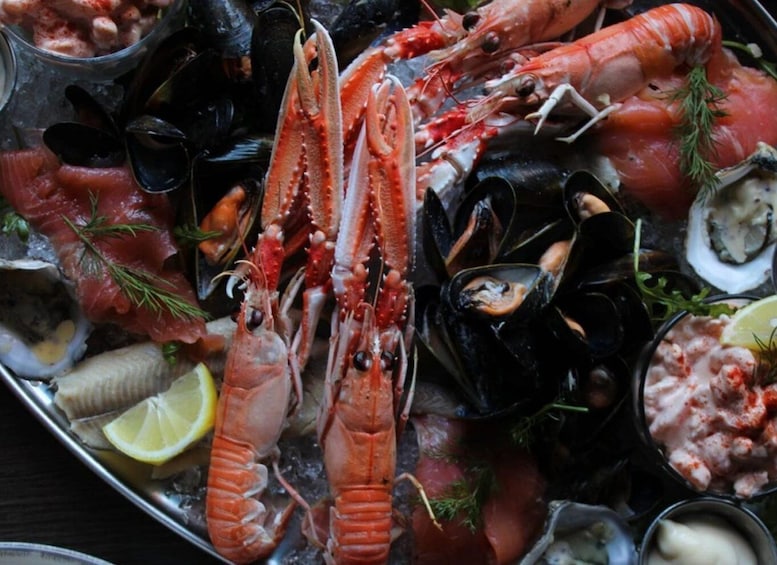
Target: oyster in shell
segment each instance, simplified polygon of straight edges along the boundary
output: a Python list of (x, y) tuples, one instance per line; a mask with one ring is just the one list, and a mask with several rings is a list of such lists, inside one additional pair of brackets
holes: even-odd
[(34, 379), (44, 379), (60, 374), (72, 366), (85, 352), (87, 339), (92, 326), (84, 316), (57, 267), (51, 263), (30, 259), (8, 260), (0, 259), (0, 362), (19, 376)]
[(777, 218), (774, 213), (777, 206), (777, 150), (767, 144), (759, 143), (757, 150), (742, 163), (718, 172), (719, 185), (714, 194), (707, 197), (699, 196), (690, 209), (686, 241), (686, 259), (700, 277), (717, 288), (729, 293), (738, 293), (758, 287), (768, 279), (777, 237)]
[(533, 548), (521, 561), (521, 565), (568, 563), (607, 563), (625, 565), (635, 565), (637, 561), (637, 554), (632, 532), (623, 519), (613, 510), (605, 506), (588, 505), (565, 500), (550, 502), (549, 515), (546, 521), (544, 532)]

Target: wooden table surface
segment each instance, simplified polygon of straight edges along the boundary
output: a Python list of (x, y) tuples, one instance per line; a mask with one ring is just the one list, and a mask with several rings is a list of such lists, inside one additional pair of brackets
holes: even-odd
[(178, 563), (210, 565), (219, 562), (166, 528), (140, 510), (100, 479), (71, 454), (33, 417), (4, 384), (0, 384), (0, 541), (16, 541), (55, 545), (89, 554), (117, 564), (169, 564)]

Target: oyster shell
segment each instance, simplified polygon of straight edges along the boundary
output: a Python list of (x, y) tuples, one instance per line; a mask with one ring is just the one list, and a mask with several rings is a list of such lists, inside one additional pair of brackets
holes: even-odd
[(718, 172), (719, 186), (714, 195), (707, 197), (699, 196), (690, 209), (686, 241), (686, 259), (699, 276), (712, 285), (728, 293), (737, 293), (756, 288), (768, 279), (777, 237), (777, 218), (774, 213), (777, 206), (777, 150), (764, 143), (759, 143), (757, 150), (742, 163)]
[(57, 267), (51, 263), (32, 259), (0, 260), (0, 358), (0, 362), (22, 378), (43, 379), (60, 374), (72, 366), (85, 352), (87, 339), (92, 326), (84, 316)]
[(608, 563), (624, 565), (633, 565), (637, 563), (637, 554), (632, 532), (621, 517), (613, 510), (605, 506), (594, 506), (563, 500), (551, 502), (543, 534), (533, 548), (521, 561), (521, 565), (567, 563)]

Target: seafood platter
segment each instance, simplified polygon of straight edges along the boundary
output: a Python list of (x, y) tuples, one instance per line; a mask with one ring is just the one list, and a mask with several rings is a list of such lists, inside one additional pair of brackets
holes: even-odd
[[(0, 1), (9, 100), (0, 113), (0, 378), (75, 457), (140, 508), (214, 558), (233, 563), (682, 563), (703, 549), (777, 564), (777, 314), (777, 224), (777, 21), (758, 0), (667, 2), (655, 0), (493, 0), (486, 4), (368, 1), (130, 0), (112, 3)], [(201, 401), (173, 412), (174, 390), (197, 377)], [(131, 53), (130, 69), (99, 62)], [(156, 416), (132, 423), (139, 407)], [(150, 456), (153, 441), (170, 449)]]

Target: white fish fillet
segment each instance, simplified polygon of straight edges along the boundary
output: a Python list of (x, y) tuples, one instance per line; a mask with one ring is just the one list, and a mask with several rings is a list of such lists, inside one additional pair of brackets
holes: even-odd
[[(66, 374), (54, 380), (57, 388), (54, 398), (55, 403), (66, 415), (71, 422), (125, 409), (150, 396), (166, 390), (175, 379), (194, 367), (191, 361), (181, 360), (172, 365), (165, 360), (160, 345), (152, 342), (144, 342), (90, 357), (79, 364)], [(225, 336), (229, 348), (236, 324), (228, 316), (207, 324), (208, 333)], [(208, 359), (206, 363), (214, 375), (222, 373), (226, 355), (220, 355), (218, 359)]]

